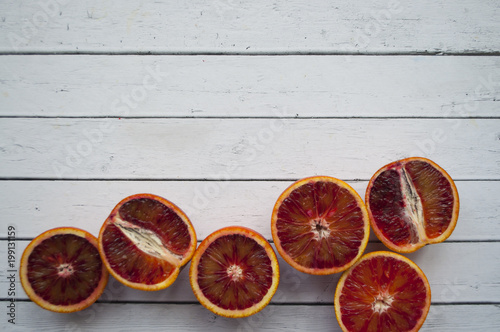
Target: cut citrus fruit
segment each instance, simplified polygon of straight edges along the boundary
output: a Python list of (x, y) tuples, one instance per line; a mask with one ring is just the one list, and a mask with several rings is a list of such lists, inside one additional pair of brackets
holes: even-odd
[(331, 274), (343, 271), (352, 266), (362, 254), (367, 245), (369, 234), (369, 221), (365, 205), (359, 195), (346, 183), (335, 178), (324, 176), (316, 176), (302, 179), (294, 183), (281, 194), (274, 207), (271, 222), (272, 235), (277, 250), (286, 262), (298, 270), (309, 274), (322, 275)]
[(68, 227), (61, 227), (44, 232), (29, 243), (22, 256), (20, 264), (20, 278), (22, 286), (31, 300), (43, 308), (51, 311), (65, 313), (75, 312), (86, 308), (95, 302), (101, 295), (107, 283), (109, 275), (101, 260), (97, 246), (97, 239), (89, 233), (80, 229)]
[(431, 291), (427, 278), (418, 266), (406, 257), (392, 252), (380, 251), (364, 255), (359, 261), (342, 275), (337, 285), (334, 302), (336, 316), (342, 331), (357, 331), (361, 332), (392, 331), (398, 332), (407, 331), (418, 331), (424, 322), (431, 304)]
[(372, 228), (379, 239), (389, 248), (398, 252), (407, 253), (415, 251), (427, 244), (438, 243), (443, 241), (449, 237), (455, 228), (459, 211), (459, 196), (453, 180), (442, 168), (432, 161), (424, 158), (414, 157), (401, 160), (388, 164), (377, 171), (370, 180), (367, 188), (365, 200), (370, 217)]
[(189, 219), (176, 205), (161, 197), (150, 194), (137, 194), (127, 197), (118, 203), (104, 223), (99, 233), (99, 250), (104, 263), (112, 275), (123, 284), (132, 288), (149, 291), (153, 291), (163, 289), (171, 285), (176, 279), (180, 270), (191, 258), (196, 248), (197, 241), (194, 229)]
[(279, 281), (279, 268), (277, 258), (272, 248), (265, 238), (253, 230), (243, 227), (232, 226), (221, 229), (208, 236), (200, 245), (196, 251), (192, 260), (190, 270), (190, 282), (194, 293), (202, 305), (214, 313), (222, 316), (236, 318), (249, 316), (263, 309), (269, 302), (277, 289)]

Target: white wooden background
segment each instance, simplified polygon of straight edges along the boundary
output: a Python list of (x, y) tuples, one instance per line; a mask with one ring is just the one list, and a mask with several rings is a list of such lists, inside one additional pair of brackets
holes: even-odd
[[(414, 155), (429, 157), (445, 168), (456, 181), (462, 203), (456, 230), (445, 243), (429, 246), (409, 255), (426, 273), (432, 288), (432, 306), (422, 331), (500, 331), (500, 180), (500, 1), (434, 0), (317, 1), (294, 0), (134, 1), (5, 0), (0, 3), (0, 222), (0, 326), (3, 330), (72, 331), (119, 330), (228, 331), (339, 331), (333, 308), (334, 291), (339, 275), (317, 277), (299, 273), (280, 260), (282, 278), (278, 291), (269, 306), (250, 318), (234, 320), (215, 316), (197, 302), (189, 286), (187, 268), (169, 289), (152, 293), (128, 289), (111, 278), (103, 297), (87, 311), (66, 315), (47, 312), (29, 301), (18, 280), (15, 284), (15, 326), (8, 322), (9, 305), (8, 226), (15, 227), (16, 267), (28, 242), (44, 230), (63, 225), (81, 227), (97, 235), (102, 223), (116, 203), (127, 195), (142, 192), (156, 193), (178, 204), (190, 216), (200, 240), (225, 225), (244, 225), (259, 231), (270, 240), (270, 211), (280, 193), (296, 179), (324, 173), (347, 181), (363, 196), (369, 177), (380, 167), (393, 160)], [(386, 249), (372, 235), (367, 251)]]

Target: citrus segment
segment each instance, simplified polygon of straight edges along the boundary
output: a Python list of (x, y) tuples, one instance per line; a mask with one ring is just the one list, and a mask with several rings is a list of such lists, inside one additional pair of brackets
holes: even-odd
[(368, 254), (364, 256), (353, 266), (342, 275), (338, 283), (335, 294), (335, 310), (337, 319), (343, 331), (418, 331), (424, 322), (430, 307), (431, 295), (430, 287), (424, 273), (409, 259), (396, 253), (380, 251)]
[(137, 194), (124, 199), (116, 206), (102, 226), (99, 237), (99, 248), (105, 264), (114, 277), (124, 284), (133, 288), (145, 290), (158, 290), (168, 287), (176, 278), (179, 272), (179, 268), (186, 264), (192, 256), (196, 247), (196, 235), (189, 219), (177, 206), (163, 198), (149, 194)]
[(213, 233), (201, 243), (192, 260), (190, 271), (190, 281), (194, 292), (200, 303), (213, 312), (219, 315), (229, 317), (246, 317), (259, 311), (267, 305), (277, 289), (279, 278), (279, 269), (276, 256), (272, 248), (264, 238), (253, 230), (241, 227), (227, 227)]
[(89, 306), (99, 298), (107, 284), (108, 273), (101, 261), (97, 247), (97, 239), (88, 232), (78, 229), (69, 227), (52, 229), (36, 237), (26, 248), (21, 259), (20, 270), (21, 283), (30, 299), (45, 309), (57, 312), (73, 312), (81, 310)]
[(456, 224), (458, 218), (459, 202), (458, 193), (451, 177), (440, 167), (432, 161), (422, 158), (409, 158), (394, 162), (383, 167), (373, 176), (368, 185), (365, 199), (369, 213), (372, 227), (376, 235), (388, 248), (400, 252), (412, 252), (427, 244), (441, 242), (450, 236)]
[(365, 205), (359, 196), (346, 182), (330, 177), (318, 176), (303, 179), (294, 183), (281, 194), (276, 203), (273, 212), (271, 221), (272, 235), (278, 251), (283, 258), (291, 265), (300, 271), (312, 274), (331, 274), (345, 270), (355, 262), (362, 254), (367, 244), (369, 233), (369, 223)]
[[(149, 250), (142, 248), (141, 244), (138, 244), (125, 235), (123, 229), (114, 225), (109, 225), (102, 235), (103, 247), (106, 253), (108, 263), (112, 271), (121, 277), (137, 284), (154, 285), (162, 282), (174, 273), (178, 273), (176, 265), (170, 261), (162, 258), (161, 251), (155, 252), (154, 249)], [(147, 238), (137, 240), (137, 242), (142, 241), (147, 243)]]

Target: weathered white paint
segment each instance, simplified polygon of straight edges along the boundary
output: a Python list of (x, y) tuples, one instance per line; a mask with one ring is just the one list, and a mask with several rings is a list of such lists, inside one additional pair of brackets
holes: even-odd
[[(269, 238), (269, 215), (277, 196), (294, 178), (323, 173), (345, 179), (366, 179), (388, 161), (415, 154), (428, 156), (443, 166), (457, 182), (462, 204), (458, 227), (446, 243), (428, 246), (409, 256), (427, 273), (433, 292), (433, 305), (422, 331), (496, 331), (500, 330), (499, 289), (499, 168), (500, 164), (498, 107), (500, 74), (499, 2), (494, 0), (423, 1), (377, 0), (371, 2), (278, 0), (273, 2), (228, 0), (204, 1), (157, 1), (145, 4), (118, 0), (74, 2), (63, 0), (45, 0), (28, 3), (9, 0), (0, 2), (0, 117), (0, 165), (1, 257), (6, 257), (6, 228), (14, 224), (17, 238), (29, 239), (49, 228), (62, 225), (78, 226), (96, 234), (102, 221), (121, 198), (137, 192), (154, 192), (174, 201), (189, 214), (201, 239), (217, 228), (236, 223), (256, 229)], [(132, 290), (111, 281), (101, 301), (80, 314), (60, 315), (45, 311), (30, 302), (16, 302), (16, 325), (9, 324), (5, 312), (0, 327), (7, 330), (73, 331), (118, 330), (255, 331), (339, 331), (333, 312), (333, 293), (338, 277), (314, 277), (296, 272), (280, 259), (282, 273), (281, 286), (271, 305), (255, 316), (240, 321), (217, 317), (196, 303), (188, 282), (186, 268), (170, 288), (153, 294)], [(6, 259), (0, 261), (0, 297), (6, 311), (8, 296)], [(422, 53), (482, 55), (461, 57), (418, 56)], [(28, 240), (16, 241), (17, 263)], [(350, 181), (362, 195), (367, 181)], [(16, 298), (27, 299), (20, 285), (16, 283)], [(368, 250), (385, 249), (374, 240)], [(249, 181), (206, 181), (226, 178)], [(345, 54), (371, 54), (376, 56), (349, 56)], [(117, 119), (87, 119), (111, 116)], [(89, 179), (85, 181), (67, 181), (73, 178)], [(310, 56), (311, 52), (331, 56)], [(32, 55), (12, 55), (21, 51)], [(148, 52), (164, 55), (145, 56)]]
[(379, 0), (369, 2), (280, 0), (271, 2), (262, 0), (255, 1), (221, 0), (208, 2), (199, 0), (140, 2), (111, 0), (77, 2), (65, 0), (48, 0), (28, 3), (9, 0), (0, 3), (0, 52), (43, 52), (193, 52), (349, 52), (353, 53), (380, 52), (385, 53), (406, 52), (498, 52), (500, 45), (499, 3), (494, 0), (476, 1), (472, 0), (444, 1)]
[(187, 117), (480, 117), (497, 116), (500, 97), (500, 60), (496, 57), (483, 56), (473, 57), (387, 56), (288, 56), (282, 57), (254, 56), (64, 56), (8, 56), (0, 58), (0, 116), (40, 116)]
[[(270, 220), (273, 206), (279, 196), (292, 181), (153, 181), (1, 181), (0, 209), (4, 223), (16, 227), (18, 237), (31, 239), (49, 229), (63, 225), (83, 228), (97, 236), (102, 224), (116, 204), (124, 198), (130, 195), (143, 192), (157, 194), (172, 201), (186, 213), (194, 225), (197, 236), (200, 241), (219, 228), (232, 225), (241, 225), (253, 228), (271, 241)], [(498, 205), (499, 181), (456, 181), (460, 197), (461, 205), (458, 223), (449, 241), (475, 241), (500, 240), (500, 206)], [(351, 182), (347, 182), (363, 197), (367, 186), (367, 181)], [(0, 238), (7, 238), (7, 228), (0, 229)], [(377, 240), (372, 232), (371, 240)]]
[[(500, 295), (500, 285), (497, 281), (500, 277), (500, 258), (498, 254), (500, 247), (500, 242), (481, 242), (461, 243), (446, 242), (425, 247), (414, 253), (406, 255), (418, 265), (426, 275), (431, 286), (433, 303), (469, 303), (496, 302)], [(272, 303), (299, 303), (303, 304), (324, 303), (332, 303), (337, 282), (341, 274), (337, 274), (329, 276), (315, 276), (298, 272), (279, 257), (280, 271), (280, 282), (277, 293), (272, 299)], [(147, 292), (135, 290), (122, 285), (114, 279), (111, 280), (102, 299), (106, 301), (119, 302), (161, 302), (176, 303), (197, 302), (189, 283), (189, 265), (179, 275), (176, 281), (167, 289), (156, 292)], [(366, 252), (388, 249), (380, 243), (369, 243)], [(28, 299), (19, 282), (16, 288), (18, 292), (17, 299)], [(22, 252), (29, 241), (18, 241), (18, 256)], [(0, 284), (0, 294), (6, 294), (9, 284), (5, 281)], [(6, 262), (1, 262), (2, 271), (7, 271)], [(6, 245), (1, 245), (1, 253), (5, 256)], [(480, 252), (481, 259), (477, 259)], [(6, 244), (2, 240), (0, 244)]]
[(498, 166), (500, 162), (500, 120), (454, 119), (219, 119), (35, 119), (14, 118), (2, 120), (0, 124), (0, 177), (111, 179), (239, 179), (293, 179), (318, 174), (325, 174), (344, 179), (369, 179), (377, 169), (389, 162), (405, 157), (417, 155), (430, 157), (448, 171), (454, 179), (499, 179)]

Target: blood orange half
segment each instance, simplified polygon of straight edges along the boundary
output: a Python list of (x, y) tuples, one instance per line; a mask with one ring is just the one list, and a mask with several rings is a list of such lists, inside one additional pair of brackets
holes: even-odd
[(369, 234), (369, 219), (364, 203), (358, 194), (346, 183), (335, 178), (324, 176), (317, 176), (303, 179), (296, 182), (286, 189), (279, 197), (274, 207), (271, 220), (272, 235), (277, 250), (286, 262), (298, 270), (306, 273), (320, 275), (332, 274), (343, 271), (352, 266), (362, 254), (367, 245)]
[(366, 254), (353, 266), (342, 274), (336, 289), (334, 304), (337, 319), (342, 330), (348, 332), (352, 331), (363, 332), (383, 332), (392, 331), (396, 332), (411, 331), (418, 331), (424, 322), (431, 304), (431, 290), (426, 277), (419, 267), (406, 257), (392, 252), (380, 251)]
[(176, 205), (161, 197), (149, 194), (137, 194), (126, 198), (118, 203), (104, 223), (99, 233), (99, 250), (104, 263), (112, 275), (123, 284), (136, 289), (151, 291), (163, 289), (171, 285), (176, 279), (180, 270), (191, 258), (196, 248), (197, 241), (194, 229), (189, 219)]
[(67, 313), (78, 311), (86, 308), (95, 302), (101, 295), (107, 283), (109, 275), (101, 260), (97, 246), (97, 240), (93, 235), (81, 229), (66, 227), (61, 227), (44, 232), (29, 243), (22, 256), (20, 264), (20, 278), (22, 286), (31, 300), (43, 308), (54, 312)]
[(442, 168), (432, 161), (424, 158), (414, 157), (397, 161), (384, 166), (375, 173), (368, 184), (365, 200), (370, 217), (372, 228), (379, 239), (389, 248), (398, 252), (407, 253), (415, 251), (427, 244), (438, 243), (443, 241), (449, 237), (455, 228), (459, 211), (459, 196), (453, 180)]
[(192, 260), (190, 270), (190, 282), (194, 293), (201, 304), (211, 311), (222, 316), (236, 318), (249, 316), (263, 309), (269, 302), (277, 289), (279, 281), (279, 268), (277, 258), (272, 248), (264, 237), (251, 229), (233, 226), (221, 229), (208, 236), (199, 246)]

